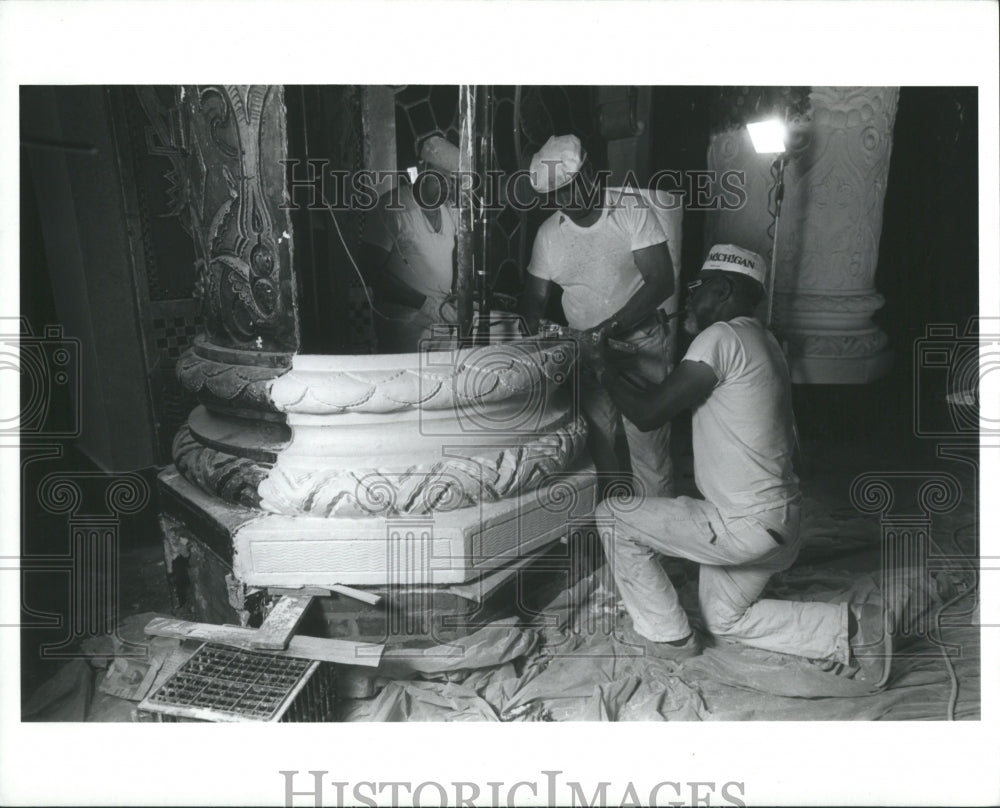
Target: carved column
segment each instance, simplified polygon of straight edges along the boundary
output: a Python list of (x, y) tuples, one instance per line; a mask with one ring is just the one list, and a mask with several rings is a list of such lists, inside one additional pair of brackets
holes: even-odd
[(291, 353), (298, 347), (291, 254), (291, 226), (288, 215), (284, 160), (288, 152), (282, 87), (266, 85), (185, 86), (182, 112), (189, 118), (189, 140), (184, 177), (188, 216), (196, 251), (199, 282), (209, 339), (217, 347)]
[(208, 490), (252, 507), (257, 504), (256, 486), (289, 436), (284, 420), (266, 394), (267, 385), (288, 370), (299, 343), (292, 255), (292, 237), (284, 161), (288, 155), (283, 87), (220, 85), (181, 87), (175, 179), (178, 211), (194, 242), (198, 288), (206, 329), (177, 363), (177, 375), (185, 389), (201, 402), (175, 437), (171, 454), (179, 471)]
[[(184, 87), (180, 189), (194, 242), (208, 330), (177, 363), (182, 386), (200, 400), (172, 444), (174, 465), (158, 477), (166, 553), (176, 589), (189, 588), (199, 611), (220, 617), (223, 573), (232, 568), (231, 606), (245, 612), (242, 587), (329, 586), (344, 584), (397, 588), (466, 583), (560, 539), (570, 521), (590, 515), (595, 504), (596, 477), (584, 454), (586, 426), (564, 386), (575, 356), (569, 344), (532, 340), (409, 354), (337, 355), (301, 353), (297, 323), (295, 272), (306, 274), (309, 267), (293, 266), (283, 159), (288, 155), (281, 87)], [(465, 134), (473, 130), (469, 106), (461, 120)]]
[[(804, 133), (807, 140), (788, 162), (785, 175), (786, 193), (780, 222), (776, 263), (774, 329), (787, 347), (793, 381), (800, 383), (867, 383), (887, 373), (892, 359), (886, 336), (872, 321), (872, 316), (884, 303), (884, 297), (873, 288), (898, 94), (896, 87), (814, 87), (810, 93), (811, 119)], [(709, 168), (717, 170), (746, 169), (748, 202), (741, 210), (712, 213), (707, 231), (710, 241), (736, 243), (770, 256), (768, 193), (773, 181), (770, 173), (771, 155), (755, 155), (744, 128), (714, 136), (709, 147)]]

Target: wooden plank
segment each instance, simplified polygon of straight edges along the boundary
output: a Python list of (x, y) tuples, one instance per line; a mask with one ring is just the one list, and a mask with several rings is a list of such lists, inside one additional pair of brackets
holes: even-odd
[(370, 605), (375, 605), (379, 603), (381, 599), (380, 595), (344, 585), (335, 584), (330, 587), (332, 591), (343, 595), (366, 603)]
[(326, 588), (312, 586), (292, 587), (266, 586), (267, 592), (272, 595), (302, 595), (306, 594), (321, 597), (329, 597), (333, 592), (373, 605), (378, 604), (383, 597), (376, 593), (338, 584), (333, 584)]
[(282, 596), (272, 608), (251, 642), (251, 648), (259, 650), (283, 650), (288, 648), (289, 642), (312, 600), (312, 595), (289, 595)]
[(295, 596), (310, 595), (316, 597), (329, 597), (331, 593), (330, 589), (313, 586), (265, 586), (264, 588), (269, 596), (275, 596), (291, 595)]
[[(318, 660), (347, 665), (378, 667), (384, 645), (343, 640), (298, 636), (292, 636), (287, 649), (282, 651), (267, 651), (276, 655)], [(253, 650), (251, 643), (257, 633), (256, 629), (200, 623), (158, 617), (151, 620), (144, 629), (147, 635), (177, 638), (183, 640), (199, 640)]]

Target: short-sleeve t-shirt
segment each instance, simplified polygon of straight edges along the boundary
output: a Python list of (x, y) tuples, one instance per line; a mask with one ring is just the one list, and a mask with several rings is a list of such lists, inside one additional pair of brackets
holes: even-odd
[(734, 517), (763, 512), (788, 503), (798, 495), (798, 479), (792, 468), (794, 433), (790, 379), (786, 361), (774, 336), (752, 317), (738, 317), (726, 322), (717, 322), (697, 334), (683, 360), (704, 362), (713, 369), (718, 381), (709, 397), (693, 410), (692, 423), (695, 477), (698, 488), (725, 516)]
[(618, 311), (642, 285), (643, 280), (632, 255), (633, 251), (666, 242), (667, 238), (655, 214), (639, 193), (629, 189), (607, 188), (601, 217), (589, 227), (580, 227), (562, 212), (557, 212), (544, 222), (536, 235), (528, 271), (532, 276), (558, 284), (563, 290), (562, 304), (568, 325), (577, 329), (587, 329), (597, 325)]
[(454, 209), (447, 203), (441, 206), (441, 227), (436, 232), (415, 200), (410, 186), (403, 184), (397, 190), (400, 209), (390, 209), (393, 193), (389, 192), (380, 196), (377, 208), (368, 216), (362, 240), (384, 250), (390, 254), (385, 270), (422, 294), (437, 298), (450, 294), (453, 278), (453, 255), (456, 241), (457, 219)]

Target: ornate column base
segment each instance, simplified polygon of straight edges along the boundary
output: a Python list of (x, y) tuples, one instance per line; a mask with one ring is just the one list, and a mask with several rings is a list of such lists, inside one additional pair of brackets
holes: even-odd
[(256, 509), (219, 501), (188, 482), (171, 466), (159, 478), (161, 498), (173, 532), (164, 525), (165, 537), (174, 535), (184, 525), (185, 551), (172, 550), (172, 556), (185, 555), (189, 542), (196, 541), (231, 568), (236, 578), (247, 585), (272, 587), (329, 586), (340, 584), (368, 586), (419, 585), (444, 585), (466, 583), (505, 566), (566, 536), (573, 526), (588, 521), (596, 504), (596, 473), (588, 463), (554, 476), (540, 487), (524, 495), (439, 514), (409, 518), (331, 518), (262, 513)]
[(863, 292), (798, 294), (787, 291), (778, 291), (775, 296), (775, 332), (786, 350), (793, 384), (864, 384), (875, 380), (886, 374), (891, 366), (893, 354), (888, 347), (888, 336), (871, 321), (872, 314), (884, 304), (884, 296), (872, 290)]
[(788, 361), (792, 384), (865, 384), (876, 380), (887, 374), (892, 365), (893, 353), (888, 347), (870, 351), (871, 346), (878, 344), (884, 346), (887, 341), (886, 336), (876, 328), (870, 333), (846, 336), (842, 334), (814, 332), (786, 335)]

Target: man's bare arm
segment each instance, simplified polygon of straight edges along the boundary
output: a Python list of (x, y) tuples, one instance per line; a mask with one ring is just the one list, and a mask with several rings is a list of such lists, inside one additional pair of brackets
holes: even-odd
[(674, 293), (674, 273), (667, 243), (663, 242), (643, 249), (633, 251), (632, 255), (643, 280), (643, 284), (617, 312), (597, 326), (594, 330), (604, 330), (609, 337), (628, 332), (645, 319), (662, 303)]
[(643, 432), (658, 428), (672, 419), (681, 412), (704, 401), (711, 393), (718, 381), (714, 371), (709, 365), (699, 361), (683, 360), (671, 374), (661, 383), (645, 389), (638, 388), (612, 366), (606, 367), (600, 377), (610, 396), (625, 417)]
[(547, 302), (551, 293), (552, 285), (551, 281), (541, 279), (528, 273), (526, 277), (526, 281), (519, 308), (519, 312), (524, 319), (529, 335), (537, 334), (539, 321), (544, 314)]

